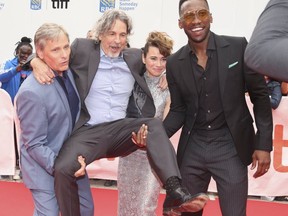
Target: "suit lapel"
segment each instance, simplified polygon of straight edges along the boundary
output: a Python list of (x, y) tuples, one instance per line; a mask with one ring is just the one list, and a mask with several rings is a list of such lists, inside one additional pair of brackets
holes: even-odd
[(69, 112), (68, 118), (69, 116), (69, 130), (71, 133), (72, 129), (72, 118), (70, 109), (68, 101), (64, 91), (60, 84), (59, 85), (58, 81), (54, 81), (56, 82), (53, 82), (54, 87), (55, 85), (56, 90), (58, 93), (62, 103), (63, 103), (64, 106), (67, 112), (68, 114)]
[(230, 60), (231, 51), (229, 48), (229, 44), (226, 40), (219, 36), (214, 34), (215, 41), (217, 49), (218, 61), (218, 74), (219, 84), (221, 96), (223, 97), (226, 84), (227, 76), (228, 72), (229, 58)]
[(91, 86), (99, 66), (100, 62), (100, 44), (97, 44), (95, 49), (90, 53), (89, 61), (88, 74), (87, 87), (85, 96), (86, 94), (86, 97)]

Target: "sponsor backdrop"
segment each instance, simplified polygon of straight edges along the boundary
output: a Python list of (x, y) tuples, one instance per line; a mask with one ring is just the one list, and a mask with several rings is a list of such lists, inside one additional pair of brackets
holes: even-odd
[[(166, 31), (175, 41), (174, 51), (187, 42), (184, 32), (178, 28), (178, 0), (0, 0), (0, 24), (1, 28), (0, 53), (0, 63), (12, 57), (15, 47), (15, 43), (19, 41), (22, 36), (27, 36), (33, 39), (36, 29), (45, 22), (55, 22), (63, 25), (70, 34), (71, 42), (76, 37), (85, 37), (87, 32), (95, 23), (99, 16), (106, 10), (110, 8), (117, 8), (125, 11), (132, 17), (134, 25), (134, 33), (130, 38), (130, 44), (134, 47), (142, 47), (149, 32), (155, 30)], [(269, 0), (210, 0), (210, 9), (214, 18), (212, 26), (212, 30), (219, 34), (225, 34), (241, 36), (246, 36), (248, 40), (258, 17), (268, 1)]]

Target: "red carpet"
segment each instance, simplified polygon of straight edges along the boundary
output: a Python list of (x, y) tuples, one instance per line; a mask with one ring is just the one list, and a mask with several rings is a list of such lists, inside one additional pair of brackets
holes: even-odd
[[(0, 216), (32, 216), (33, 212), (33, 203), (31, 195), (28, 189), (21, 183), (0, 181)], [(92, 188), (95, 206), (95, 216), (117, 216), (117, 190), (106, 189)], [(288, 203), (282, 203), (248, 200), (248, 207), (247, 216), (288, 216)], [(205, 208), (204, 215), (202, 216), (221, 216), (217, 199), (216, 201), (209, 201)], [(164, 195), (160, 195), (159, 206), (157, 210), (157, 215), (160, 216), (162, 215), (162, 206), (164, 198)]]

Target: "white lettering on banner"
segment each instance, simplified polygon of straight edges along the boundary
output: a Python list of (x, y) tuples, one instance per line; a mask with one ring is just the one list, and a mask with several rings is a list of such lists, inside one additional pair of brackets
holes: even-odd
[(283, 147), (283, 152), (282, 163), (284, 166), (288, 166), (288, 147)]
[[(274, 128), (273, 137), (273, 150), (271, 153), (271, 165), (269, 171), (263, 176), (256, 179), (253, 176), (256, 170), (251, 170), (249, 166), (248, 170), (249, 187), (248, 195), (265, 196), (284, 196), (288, 195), (288, 187), (286, 187), (288, 180), (288, 110), (288, 97), (282, 97), (280, 105), (277, 109), (272, 111), (273, 113), (273, 124)], [(94, 162), (87, 167), (87, 171), (90, 178), (117, 179), (118, 158), (117, 157), (115, 161), (104, 159), (102, 159)], [(176, 149), (180, 134), (180, 130), (170, 139), (175, 149)], [(212, 179), (209, 187), (209, 191), (216, 192), (217, 190), (215, 181)], [(250, 100), (247, 96), (247, 102), (250, 112), (253, 113), (253, 106)]]
[(113, 7), (100, 7), (100, 12), (102, 12), (102, 13), (106, 11), (107, 10), (115, 8)]

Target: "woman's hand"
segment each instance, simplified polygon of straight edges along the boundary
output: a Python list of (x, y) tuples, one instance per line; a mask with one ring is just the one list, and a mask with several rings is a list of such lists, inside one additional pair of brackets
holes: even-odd
[(162, 91), (166, 90), (168, 87), (168, 83), (166, 78), (166, 74), (164, 73), (161, 77), (159, 81), (158, 87), (161, 88)]

